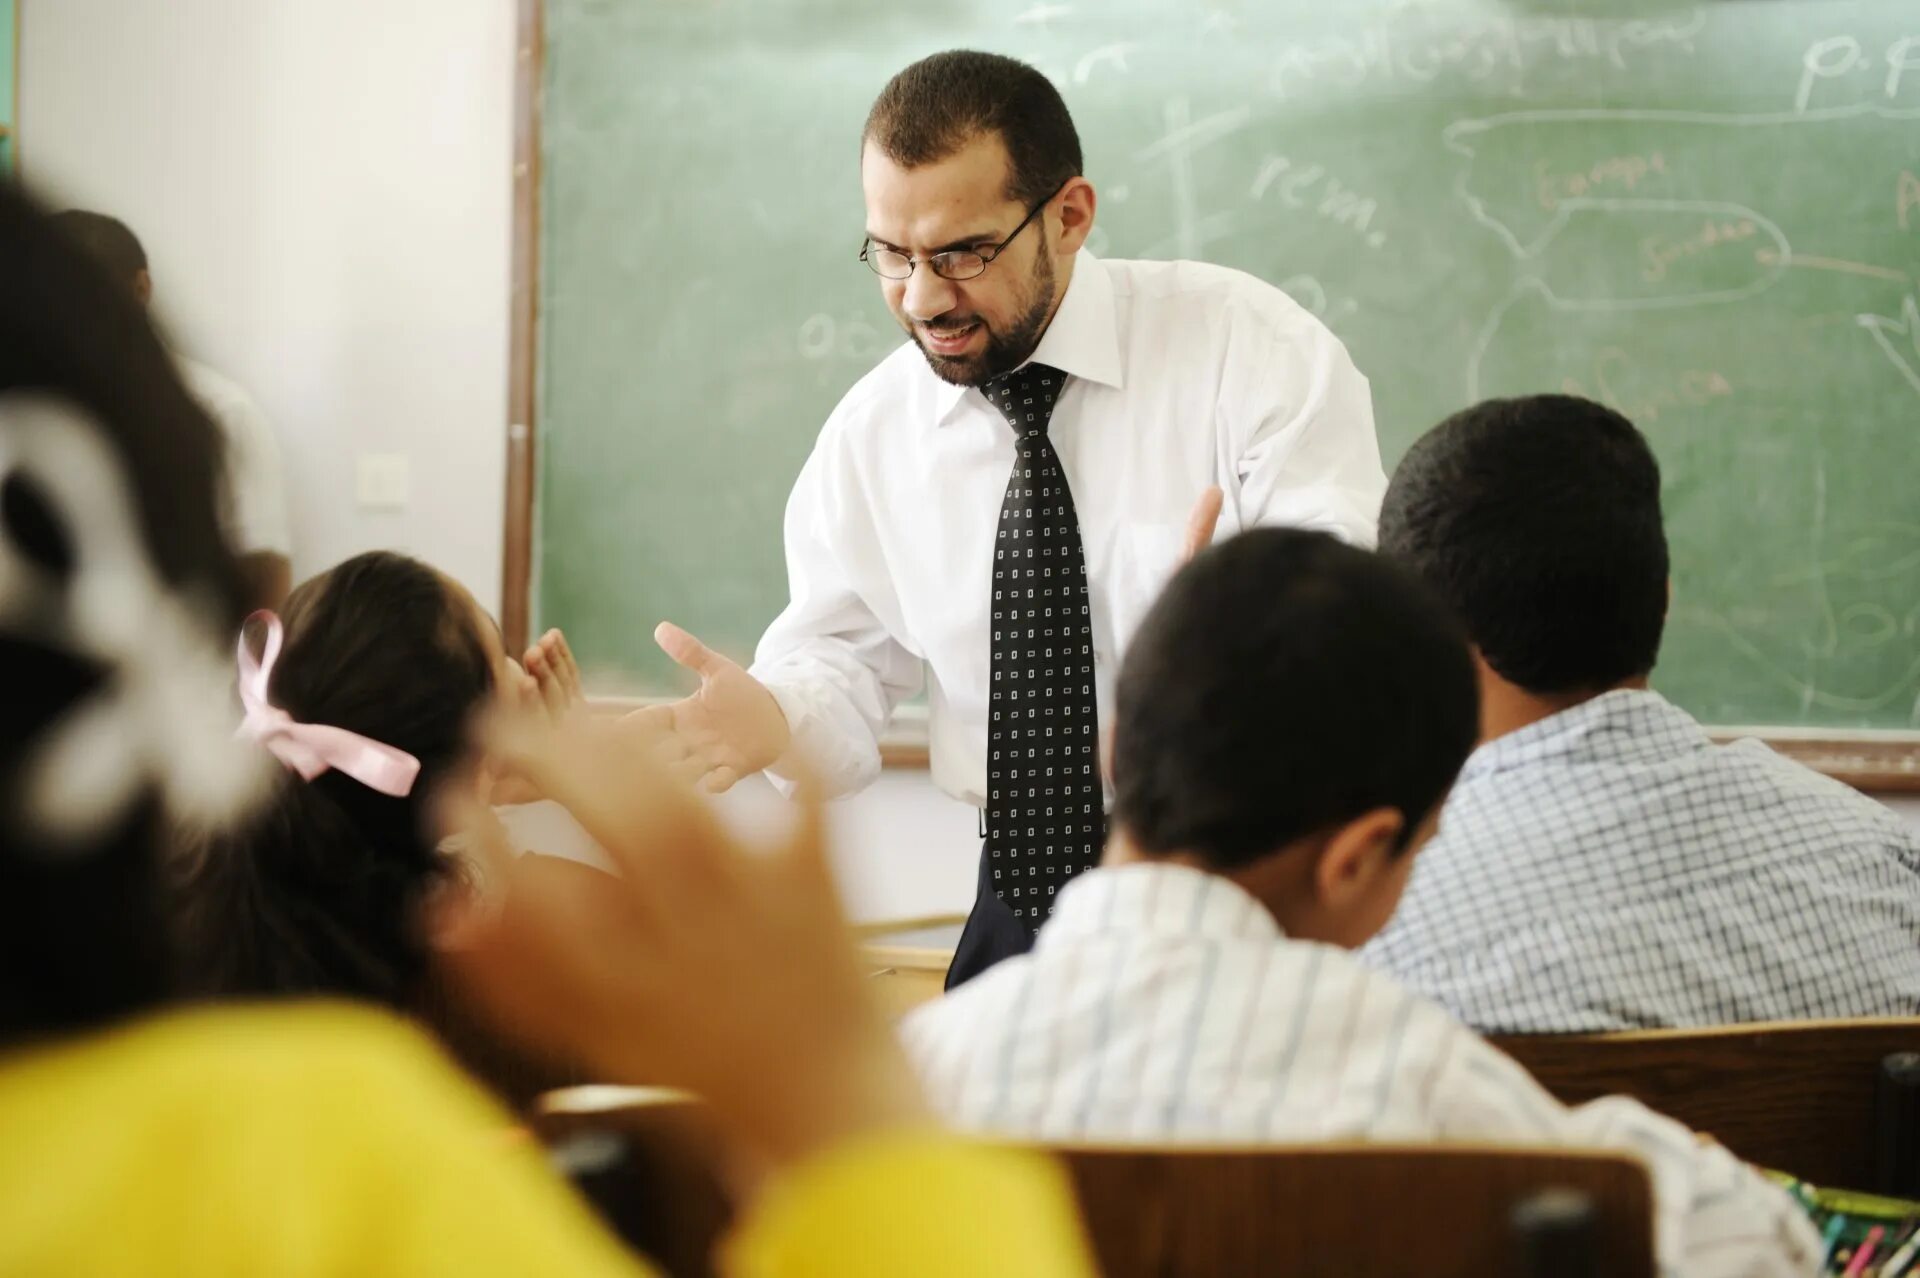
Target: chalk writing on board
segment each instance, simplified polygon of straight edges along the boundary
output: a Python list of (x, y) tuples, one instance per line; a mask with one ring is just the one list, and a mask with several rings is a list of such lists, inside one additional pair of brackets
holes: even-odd
[(1641, 240), (1641, 278), (1651, 284), (1668, 279), (1670, 269), (1674, 264), (1722, 247), (1737, 245), (1750, 240), (1758, 233), (1758, 227), (1752, 218), (1722, 219), (1709, 217), (1702, 220), (1698, 228), (1679, 238), (1648, 236)]
[(1533, 171), (1536, 198), (1541, 210), (1555, 212), (1563, 201), (1594, 195), (1633, 194), (1652, 176), (1667, 176), (1668, 166), (1664, 153), (1656, 150), (1650, 153), (1607, 156), (1576, 172), (1568, 172), (1547, 158), (1537, 160)]
[(1181, 96), (1169, 99), (1163, 107), (1163, 135), (1133, 155), (1138, 164), (1164, 159), (1168, 166), (1175, 225), (1172, 235), (1141, 254), (1148, 257), (1202, 258), (1207, 244), (1231, 234), (1237, 220), (1229, 210), (1203, 214), (1199, 206), (1191, 160), (1194, 153), (1243, 129), (1251, 119), (1251, 106), (1243, 105), (1209, 114), (1198, 120), (1192, 119), (1189, 99)]
[(1201, 31), (1202, 36), (1214, 35), (1231, 36), (1238, 29), (1239, 21), (1229, 10), (1218, 8), (1208, 12), (1202, 22)]
[(1283, 46), (1268, 68), (1267, 88), (1279, 98), (1321, 81), (1352, 87), (1369, 81), (1429, 83), (1449, 74), (1474, 82), (1503, 82), (1510, 91), (1519, 91), (1530, 61), (1601, 62), (1625, 70), (1638, 52), (1662, 47), (1690, 54), (1708, 19), (1705, 6), (1692, 6), (1682, 14), (1662, 19), (1597, 19), (1502, 15), (1461, 19), (1425, 18), (1396, 25), (1376, 24), (1356, 34), (1344, 34)]
[[(1575, 134), (1590, 126), (1640, 125), (1657, 136), (1661, 129), (1748, 130), (1788, 125), (1805, 128), (1819, 124), (1870, 118), (1920, 121), (1920, 105), (1895, 107), (1876, 102), (1862, 102), (1845, 106), (1796, 111), (1738, 114), (1619, 108), (1590, 108), (1523, 110), (1454, 121), (1441, 132), (1444, 147), (1467, 160), (1455, 177), (1454, 193), (1473, 217), (1498, 235), (1515, 258), (1529, 258), (1559, 229), (1550, 222), (1542, 231), (1532, 232), (1531, 223), (1541, 211), (1530, 201), (1507, 216), (1495, 211), (1474, 187), (1479, 154), (1512, 131), (1521, 137), (1548, 127)], [(1520, 213), (1536, 215), (1523, 227)]]
[[(1826, 256), (1797, 254), (1783, 260), (1785, 265), (1800, 270), (1812, 270), (1846, 274), (1898, 283), (1908, 282), (1912, 277), (1898, 269)], [(1755, 251), (1756, 260), (1769, 265), (1782, 260), (1771, 250), (1763, 249)]]
[(1897, 224), (1902, 231), (1920, 227), (1920, 217), (1915, 216), (1916, 211), (1920, 211), (1920, 177), (1910, 171), (1902, 171), (1896, 180), (1895, 202)]
[(1072, 5), (1039, 3), (1015, 16), (1013, 21), (1016, 25), (1033, 26), (1045, 29), (1056, 19), (1072, 16), (1074, 11)]
[[(1902, 670), (1882, 682), (1879, 691), (1857, 696), (1843, 695), (1824, 690), (1813, 680), (1796, 674), (1774, 659), (1738, 627), (1726, 619), (1708, 610), (1676, 607), (1675, 616), (1692, 624), (1711, 626), (1764, 677), (1799, 696), (1803, 712), (1816, 707), (1848, 715), (1870, 714), (1906, 699), (1907, 691), (1920, 677), (1920, 657), (1916, 657)], [(1920, 702), (1916, 702), (1912, 718), (1920, 723)]]
[(1297, 274), (1277, 282), (1278, 289), (1318, 318), (1331, 324), (1358, 311), (1358, 303), (1352, 298), (1331, 298), (1322, 282), (1315, 276), (1308, 274)]
[(1920, 302), (1912, 293), (1902, 300), (1901, 314), (1898, 319), (1874, 313), (1857, 315), (1857, 323), (1866, 330), (1885, 356), (1893, 363), (1916, 393), (1920, 395)]
[[(1920, 525), (1891, 521), (1879, 522), (1833, 551), (1821, 548), (1826, 512), (1824, 471), (1816, 464), (1810, 477), (1813, 488), (1815, 541), (1810, 563), (1775, 575), (1768, 584), (1774, 589), (1811, 589), (1819, 607), (1819, 628), (1799, 639), (1798, 653), (1808, 672), (1797, 674), (1779, 654), (1768, 652), (1756, 638), (1771, 639), (1776, 633), (1766, 613), (1737, 608), (1722, 616), (1683, 602), (1676, 605), (1675, 614), (1719, 630), (1767, 679), (1797, 695), (1804, 710), (1816, 706), (1847, 713), (1869, 713), (1906, 700), (1920, 669), (1920, 606), (1915, 604), (1903, 617), (1876, 600), (1862, 600), (1835, 607), (1834, 592), (1852, 587), (1883, 588), (1920, 570)], [(1903, 668), (1852, 696), (1820, 687), (1816, 672), (1848, 655), (1860, 656), (1904, 647), (1914, 654)], [(1920, 698), (1911, 707), (1911, 720), (1920, 724)]]
[(1140, 46), (1135, 42), (1116, 42), (1099, 47), (1082, 56), (1075, 64), (1072, 74), (1073, 83), (1077, 86), (1084, 86), (1090, 81), (1096, 69), (1104, 65), (1111, 67), (1113, 71), (1123, 74), (1129, 71), (1127, 55)]
[[(1887, 103), (1897, 103), (1909, 84), (1920, 85), (1920, 37), (1908, 36), (1893, 41), (1885, 49), (1878, 66), (1871, 60), (1859, 40), (1850, 35), (1837, 35), (1812, 42), (1802, 57), (1802, 73), (1794, 99), (1796, 112), (1805, 112), (1809, 109), (1817, 84), (1845, 80), (1847, 91), (1854, 91), (1854, 79), (1863, 73), (1872, 76), (1875, 89)], [(1906, 78), (1910, 72), (1915, 74), (1911, 82)], [(1885, 75), (1878, 75), (1882, 65)]]
[(1261, 164), (1250, 187), (1250, 198), (1258, 202), (1272, 192), (1278, 202), (1291, 209), (1310, 210), (1318, 217), (1354, 230), (1370, 248), (1379, 248), (1387, 240), (1384, 232), (1374, 228), (1373, 223), (1379, 211), (1378, 201), (1346, 185), (1320, 164), (1296, 164), (1287, 156), (1270, 155)]
[(875, 362), (893, 349), (892, 333), (883, 334), (858, 313), (839, 317), (822, 312), (809, 315), (799, 326), (795, 345), (802, 358), (809, 361), (836, 359), (866, 362)]
[(1733, 386), (1724, 374), (1714, 369), (1689, 368), (1670, 378), (1653, 378), (1636, 366), (1631, 353), (1622, 347), (1608, 345), (1594, 351), (1589, 370), (1581, 377), (1568, 376), (1562, 380), (1561, 388), (1565, 393), (1592, 399), (1643, 425), (1658, 421), (1666, 410), (1677, 408), (1700, 408), (1733, 394)]

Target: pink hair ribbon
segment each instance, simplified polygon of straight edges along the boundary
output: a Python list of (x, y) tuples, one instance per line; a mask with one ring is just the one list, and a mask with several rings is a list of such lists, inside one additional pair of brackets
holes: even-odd
[(268, 700), (270, 679), (281, 648), (284, 627), (274, 613), (261, 610), (248, 619), (263, 622), (267, 628), (263, 655), (256, 661), (243, 634), (238, 645), (239, 691), (246, 715), (236, 735), (255, 741), (308, 782), (330, 770), (340, 772), (377, 792), (397, 798), (409, 796), (421, 769), (418, 759), (404, 751), (341, 728), (300, 722)]

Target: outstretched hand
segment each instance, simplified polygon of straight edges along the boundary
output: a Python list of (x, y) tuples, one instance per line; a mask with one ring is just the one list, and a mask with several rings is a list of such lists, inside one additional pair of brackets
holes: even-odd
[(621, 726), (656, 749), (674, 777), (686, 784), (717, 793), (773, 764), (786, 752), (792, 738), (784, 713), (770, 691), (737, 663), (710, 649), (693, 635), (670, 623), (662, 623), (655, 631), (656, 642), (674, 661), (700, 678), (699, 690), (680, 701), (645, 708), (623, 718)]

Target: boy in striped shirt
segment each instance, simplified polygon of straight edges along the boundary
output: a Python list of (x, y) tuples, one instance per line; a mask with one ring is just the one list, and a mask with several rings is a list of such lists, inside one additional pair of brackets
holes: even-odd
[(1818, 1243), (1797, 1206), (1728, 1153), (1626, 1098), (1568, 1109), (1451, 1015), (1356, 961), (1349, 953), (1385, 926), (1478, 730), (1476, 688), (1465, 639), (1446, 609), (1400, 567), (1320, 533), (1258, 528), (1204, 553), (1178, 575), (1136, 634), (1117, 687), (1113, 758), (1116, 831), (1103, 864), (1065, 887), (1032, 953), (1008, 961), (910, 1018), (904, 1032), (935, 1103), (953, 1123), (999, 1134), (1050, 1140), (1231, 1141), (1458, 1140), (1627, 1149), (1648, 1162), (1656, 1195), (1656, 1245), (1664, 1272), (1691, 1275), (1811, 1274)]

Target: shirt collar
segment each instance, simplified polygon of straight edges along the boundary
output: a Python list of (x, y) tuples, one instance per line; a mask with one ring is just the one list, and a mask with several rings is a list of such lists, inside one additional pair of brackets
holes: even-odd
[(1253, 896), (1223, 876), (1180, 865), (1158, 862), (1143, 862), (1108, 868), (1097, 868), (1078, 875), (1061, 891), (1050, 919), (1040, 932), (1036, 944), (1042, 947), (1102, 933), (1124, 932), (1130, 935), (1278, 941), (1283, 934), (1272, 914)]
[(1657, 762), (1709, 747), (1712, 742), (1691, 716), (1651, 690), (1616, 689), (1488, 742), (1473, 752), (1462, 771), (1461, 782), (1550, 762), (1589, 763), (1607, 761)]
[[(1076, 255), (1073, 272), (1062, 300), (1029, 362), (1038, 362), (1061, 370), (1068, 375), (1122, 390), (1123, 378), (1113, 283), (1107, 271), (1093, 255), (1082, 248)], [(945, 425), (972, 388), (936, 379), (934, 424)]]

